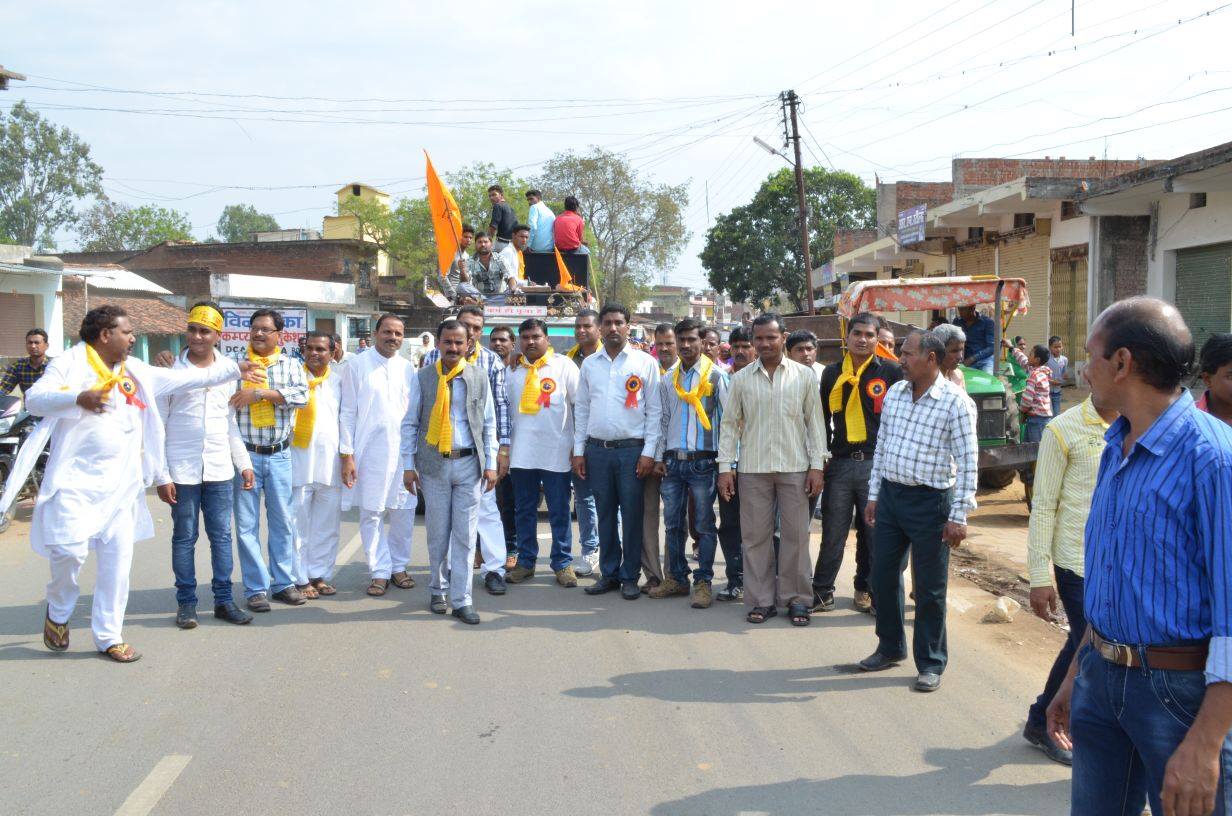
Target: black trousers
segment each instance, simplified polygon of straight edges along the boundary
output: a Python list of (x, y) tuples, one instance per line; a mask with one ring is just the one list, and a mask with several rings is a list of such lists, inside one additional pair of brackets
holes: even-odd
[[(495, 488), (497, 504), (502, 523), (507, 553), (511, 555), (518, 555), (516, 524), (514, 490), (511, 478), (507, 477), (500, 480)], [(536, 507), (536, 514), (538, 509), (538, 501)]]
[(853, 587), (858, 591), (869, 591), (872, 531), (865, 522), (864, 513), (868, 497), (868, 482), (872, 468), (872, 456), (862, 461), (845, 458), (835, 458), (830, 461), (825, 474), (825, 488), (822, 494), (822, 538), (813, 578), (813, 592), (819, 596), (831, 595), (835, 590), (835, 581), (843, 560), (849, 532), (854, 522), (856, 529), (856, 568)]

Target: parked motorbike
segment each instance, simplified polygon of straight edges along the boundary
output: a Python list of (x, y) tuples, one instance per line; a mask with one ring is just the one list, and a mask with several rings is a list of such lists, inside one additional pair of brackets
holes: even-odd
[[(30, 414), (24, 410), (21, 398), (15, 395), (0, 396), (0, 486), (6, 482), (16, 459), (19, 450), (37, 425), (39, 418)], [(49, 452), (45, 449), (38, 458), (34, 467), (26, 481), (20, 488), (16, 502), (36, 497), (42, 479)], [(0, 533), (9, 527), (10, 517), (7, 513), (0, 517)]]

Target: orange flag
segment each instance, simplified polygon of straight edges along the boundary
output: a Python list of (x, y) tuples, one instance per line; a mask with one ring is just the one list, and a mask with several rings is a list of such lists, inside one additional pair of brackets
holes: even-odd
[(582, 288), (573, 284), (571, 276), (564, 261), (559, 249), (554, 249), (559, 275), (559, 284), (562, 289), (572, 291)]
[(425, 149), (428, 203), (438, 252), (438, 263), (442, 276), (447, 274), (457, 255), (462, 225), (460, 211), (455, 200), (438, 176)]

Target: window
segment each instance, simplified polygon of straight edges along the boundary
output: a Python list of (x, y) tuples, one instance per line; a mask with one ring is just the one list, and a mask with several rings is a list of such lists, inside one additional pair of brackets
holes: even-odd
[(1081, 214), (1075, 201), (1065, 200), (1061, 202), (1061, 219), (1064, 220), (1080, 216)]
[(352, 184), (351, 187), (352, 195), (358, 198), (361, 194), (361, 185), (357, 184)]
[(1030, 227), (1034, 225), (1035, 219), (1034, 213), (1016, 213), (1014, 216), (1013, 229), (1021, 229)]
[(360, 262), (358, 265), (359, 269), (358, 280), (358, 287), (362, 289), (370, 288), (371, 284), (371, 274), (373, 270), (373, 264), (369, 262)]
[(982, 240), (984, 233), (984, 227), (974, 227), (972, 228), (968, 228), (968, 240), (973, 241)]
[(1189, 209), (1194, 209), (1206, 207), (1207, 202), (1207, 194), (1204, 192), (1200, 193), (1191, 193), (1189, 197)]

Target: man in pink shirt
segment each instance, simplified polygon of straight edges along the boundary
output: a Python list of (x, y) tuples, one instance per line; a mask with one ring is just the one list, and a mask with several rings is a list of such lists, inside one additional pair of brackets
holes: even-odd
[(589, 250), (584, 241), (584, 220), (579, 211), (580, 206), (577, 198), (573, 196), (566, 196), (564, 203), (565, 210), (556, 219), (553, 224), (554, 239), (555, 247), (564, 253), (589, 254)]

